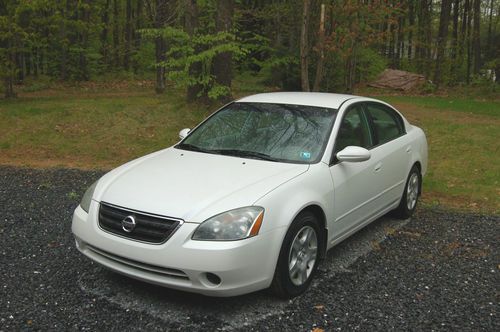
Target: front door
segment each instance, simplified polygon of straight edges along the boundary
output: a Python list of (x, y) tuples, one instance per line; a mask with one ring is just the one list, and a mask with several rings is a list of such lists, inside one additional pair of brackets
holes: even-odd
[[(380, 189), (375, 184), (378, 181), (374, 181), (378, 174), (376, 167), (380, 160), (373, 154), (369, 160), (362, 162), (340, 162), (334, 157), (330, 169), (334, 187), (334, 220), (331, 233), (333, 237), (331, 240), (337, 239), (364, 221), (372, 212), (376, 207), (373, 199), (378, 193)], [(364, 111), (362, 103), (351, 105), (345, 112), (336, 137), (333, 157), (346, 146), (358, 146), (370, 149), (373, 145), (373, 139), (370, 130), (369, 122)]]

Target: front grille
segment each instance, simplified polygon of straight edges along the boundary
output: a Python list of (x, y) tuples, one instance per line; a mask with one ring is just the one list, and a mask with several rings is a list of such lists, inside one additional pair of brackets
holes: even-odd
[[(157, 244), (165, 242), (175, 231), (181, 223), (181, 220), (155, 215), (145, 213), (114, 206), (106, 203), (101, 203), (99, 210), (99, 226), (104, 230), (120, 236), (140, 241)], [(126, 232), (122, 227), (122, 222), (127, 216), (132, 216), (135, 220), (136, 224), (135, 228), (130, 232)]]

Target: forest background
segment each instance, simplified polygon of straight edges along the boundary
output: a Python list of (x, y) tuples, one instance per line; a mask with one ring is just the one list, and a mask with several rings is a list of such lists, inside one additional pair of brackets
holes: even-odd
[(129, 77), (155, 78), (155, 89), (159, 94), (165, 91), (167, 81), (185, 89), (187, 100), (222, 100), (230, 98), (233, 78), (239, 75), (258, 76), (265, 85), (284, 90), (353, 92), (357, 85), (371, 81), (386, 68), (400, 69), (425, 75), (424, 92), (432, 92), (442, 87), (481, 85), (494, 86), (500, 79), (500, 36), (499, 21), (500, 1), (494, 0), (253, 0), (0, 0), (0, 73), (5, 97), (16, 97), (16, 86), (30, 80), (40, 80), (40, 86), (49, 81), (69, 82), (95, 80), (111, 74), (125, 74)]
[[(54, 167), (108, 170), (134, 158), (162, 149), (177, 142), (179, 129), (194, 126), (230, 99), (265, 91), (302, 91), (343, 92), (374, 96), (395, 105), (409, 120), (425, 130), (429, 144), (429, 171), (424, 181), (423, 204), (500, 214), (500, 98), (499, 89), (500, 65), (500, 0), (147, 0), (0, 0), (0, 121), (0, 165), (43, 168)], [(424, 83), (409, 91), (374, 89), (367, 85), (386, 69), (398, 69), (422, 75)], [(71, 197), (78, 201), (79, 192), (69, 192)]]

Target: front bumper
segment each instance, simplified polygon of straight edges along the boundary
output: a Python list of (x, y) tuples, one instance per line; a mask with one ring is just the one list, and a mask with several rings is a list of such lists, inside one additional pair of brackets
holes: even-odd
[[(97, 220), (99, 203), (92, 201), (88, 215), (79, 205), (73, 214), (72, 229), (75, 236), (78, 250), (93, 260), (117, 272), (137, 279), (167, 287), (213, 296), (233, 296), (248, 293), (269, 287), (272, 281), (285, 229), (276, 229), (245, 240), (233, 241), (192, 241), (191, 236), (199, 224), (185, 222), (172, 236), (167, 242), (158, 245), (139, 242), (119, 237), (106, 232), (99, 228)], [(221, 280), (215, 284), (210, 274), (214, 274)]]

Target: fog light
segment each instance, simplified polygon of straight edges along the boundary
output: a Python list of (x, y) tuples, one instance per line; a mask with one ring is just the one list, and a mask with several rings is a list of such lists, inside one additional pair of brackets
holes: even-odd
[(221, 278), (215, 274), (213, 273), (208, 272), (204, 274), (208, 282), (214, 286), (216, 286), (220, 284), (221, 282)]

